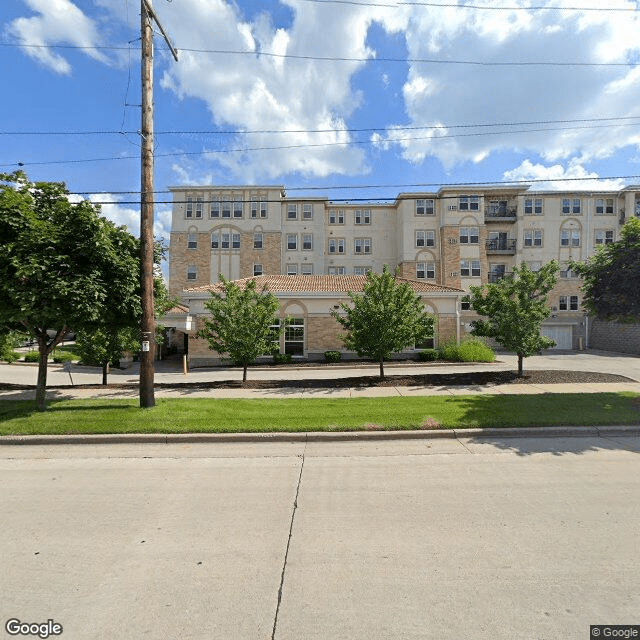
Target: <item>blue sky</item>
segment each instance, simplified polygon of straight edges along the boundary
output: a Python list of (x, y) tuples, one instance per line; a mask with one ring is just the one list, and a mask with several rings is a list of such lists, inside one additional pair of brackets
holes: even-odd
[[(156, 190), (182, 184), (283, 184), (291, 194), (325, 195), (331, 198), (387, 198), (428, 185), (526, 180), (543, 189), (585, 189), (616, 188), (640, 182), (640, 133), (640, 10), (637, 2), (625, 0), (538, 0), (534, 3), (517, 0), (482, 2), (405, 3), (389, 0), (343, 2), (329, 0), (154, 0), (153, 6), (180, 55), (175, 63), (157, 34), (155, 68)], [(70, 190), (102, 203), (104, 214), (137, 234), (139, 212), (134, 191), (139, 190), (139, 0), (4, 0), (0, 31), (4, 98), (0, 103), (0, 171), (17, 170), (19, 162), (32, 179), (65, 181)], [(157, 193), (156, 233), (167, 236), (170, 223), (168, 193)]]

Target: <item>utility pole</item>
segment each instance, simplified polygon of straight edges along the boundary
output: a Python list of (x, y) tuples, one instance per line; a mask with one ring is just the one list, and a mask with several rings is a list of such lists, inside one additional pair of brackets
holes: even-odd
[(154, 160), (153, 117), (153, 36), (152, 21), (156, 22), (176, 61), (177, 53), (168, 39), (151, 6), (151, 0), (141, 0), (141, 83), (142, 89), (141, 112), (141, 212), (140, 233), (141, 255), (141, 302), (142, 308), (139, 392), (141, 409), (155, 407), (154, 388), (155, 321), (154, 306), (154, 239), (153, 234), (154, 212), (154, 184), (153, 180)]

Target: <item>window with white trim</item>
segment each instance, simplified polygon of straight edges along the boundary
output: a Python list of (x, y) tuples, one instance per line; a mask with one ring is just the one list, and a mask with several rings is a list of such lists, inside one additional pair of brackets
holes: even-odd
[(344, 210), (340, 209), (329, 209), (329, 224), (344, 224), (344, 220), (345, 218), (344, 214)]
[(287, 354), (302, 356), (304, 353), (304, 318), (294, 318), (286, 325), (284, 333), (284, 352)]
[(223, 218), (231, 218), (231, 213), (232, 205), (230, 201), (226, 200), (221, 203), (222, 217)]
[(475, 195), (460, 195), (459, 198), (459, 202), (458, 209), (464, 211), (468, 211), (479, 210), (479, 196)]
[(239, 249), (240, 247), (240, 241), (241, 235), (238, 233), (232, 233), (232, 248), (235, 249)]
[(524, 211), (525, 215), (543, 215), (543, 198), (525, 198), (524, 203)]
[(288, 204), (287, 211), (287, 219), (290, 220), (296, 220), (298, 216), (297, 209), (297, 204)]
[(189, 233), (187, 237), (187, 248), (190, 249), (197, 249), (197, 234), (195, 233)]
[(313, 273), (313, 264), (303, 263), (301, 266), (301, 274), (304, 275), (312, 275)]
[(565, 268), (561, 268), (560, 273), (559, 271), (560, 278), (565, 279), (574, 279), (579, 277), (579, 275), (572, 269), (567, 265), (564, 265)]
[(524, 229), (524, 238), (523, 247), (542, 247), (543, 234), (542, 230), (528, 229)]
[(371, 238), (356, 238), (354, 241), (354, 250), (356, 254), (371, 254)]
[(371, 223), (371, 210), (354, 210), (354, 222), (356, 225), (369, 224)]
[(197, 269), (195, 265), (188, 265), (187, 268), (187, 280), (196, 280), (197, 278)]
[(459, 242), (462, 244), (479, 244), (479, 231), (478, 227), (461, 227), (459, 235)]
[(297, 250), (297, 234), (287, 234), (287, 250)]
[(346, 267), (342, 266), (331, 266), (329, 267), (328, 268), (328, 275), (345, 275), (346, 273)]
[(313, 218), (313, 205), (309, 203), (305, 204), (303, 204), (302, 214), (302, 218), (308, 220)]
[(309, 251), (313, 249), (313, 234), (303, 234), (302, 237), (302, 249), (306, 251)]
[(219, 247), (219, 233), (217, 232), (212, 232), (211, 235), (211, 248), (218, 249)]
[(254, 233), (253, 245), (254, 249), (263, 249), (263, 234), (261, 233)]
[(251, 198), (251, 218), (257, 219), (258, 217), (263, 218), (267, 218), (267, 203), (259, 198)]
[(195, 218), (198, 219), (202, 219), (203, 211), (203, 198), (202, 196), (198, 196), (196, 197)]
[(235, 198), (233, 204), (233, 217), (236, 218), (242, 218), (243, 216), (243, 203), (242, 198)]
[(577, 311), (579, 308), (579, 300), (578, 296), (573, 295), (569, 296), (564, 295), (559, 297), (559, 311)]
[(373, 270), (370, 266), (355, 266), (354, 269), (354, 275), (365, 275)]
[(431, 230), (418, 230), (415, 237), (416, 239), (416, 247), (431, 247), (435, 246), (435, 231)]
[(597, 245), (608, 244), (612, 244), (614, 241), (614, 231), (610, 230), (597, 229), (595, 232), (595, 244)]
[(565, 215), (573, 214), (576, 215), (581, 215), (581, 198), (563, 198), (562, 203), (562, 214)]
[(415, 207), (415, 215), (421, 216), (428, 215), (434, 215), (435, 211), (435, 201), (432, 199), (417, 199)]
[(435, 279), (435, 262), (417, 262), (416, 265), (416, 279)]
[(561, 247), (580, 247), (580, 231), (577, 229), (562, 229), (560, 233), (560, 243)]
[(221, 204), (219, 200), (215, 199), (217, 200), (213, 200), (210, 204), (210, 218), (212, 219), (221, 217), (220, 216)]
[(257, 263), (253, 265), (253, 275), (256, 276), (261, 276), (263, 272), (263, 268), (262, 264)]
[(293, 275), (293, 276), (297, 275), (298, 271), (298, 265), (296, 264), (287, 264), (287, 275)]
[(595, 213), (599, 215), (614, 214), (614, 202), (613, 198), (596, 198), (595, 203)]
[(331, 253), (336, 253), (345, 254), (345, 239), (336, 239), (332, 238), (328, 240), (328, 251), (331, 255)]
[(476, 277), (480, 276), (480, 260), (462, 260), (460, 264), (460, 275), (464, 277)]
[(186, 200), (185, 213), (185, 217), (188, 218), (193, 218), (193, 197), (191, 196), (187, 196)]
[(221, 248), (224, 249), (228, 249), (230, 246), (230, 235), (232, 234), (225, 232), (224, 231), (221, 235)]

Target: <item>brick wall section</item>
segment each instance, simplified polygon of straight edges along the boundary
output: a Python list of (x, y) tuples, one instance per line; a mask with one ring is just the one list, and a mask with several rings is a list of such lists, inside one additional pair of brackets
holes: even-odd
[(263, 268), (263, 274), (282, 274), (281, 258), (282, 236), (281, 232), (263, 232), (263, 249), (253, 249), (253, 231), (250, 232), (243, 232), (241, 236), (241, 246), (245, 248), (240, 252), (240, 278), (251, 277), (254, 275), (253, 270), (253, 264), (262, 264)]
[[(441, 265), (439, 283), (445, 286), (461, 288), (460, 267), (460, 257), (459, 230), (459, 226), (442, 226), (440, 232), (440, 243), (442, 260)], [(457, 274), (454, 276), (449, 275), (453, 272)]]
[(323, 353), (328, 350), (344, 350), (344, 345), (338, 336), (345, 333), (344, 329), (332, 316), (310, 316), (306, 318), (306, 324), (305, 328), (307, 349), (311, 354), (316, 353)]
[[(187, 249), (187, 233), (171, 233), (170, 240), (170, 259), (169, 292), (171, 296), (179, 296), (184, 288), (206, 285), (210, 283), (211, 256), (210, 239), (210, 233), (197, 233), (197, 249)], [(197, 278), (193, 280), (187, 280), (187, 269), (188, 265), (195, 265), (197, 270)]]
[(640, 355), (640, 323), (619, 323), (593, 320), (590, 328), (589, 343), (590, 348)]
[(441, 317), (436, 319), (436, 328), (435, 328), (437, 336), (436, 344), (440, 346), (444, 342), (450, 339), (456, 340), (456, 318), (452, 317)]

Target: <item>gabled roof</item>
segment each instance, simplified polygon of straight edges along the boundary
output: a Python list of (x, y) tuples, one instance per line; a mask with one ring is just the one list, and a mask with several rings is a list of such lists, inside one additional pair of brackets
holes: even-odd
[[(272, 293), (333, 292), (341, 293), (354, 292), (362, 292), (367, 279), (364, 275), (265, 275), (252, 278), (245, 278), (232, 281), (243, 289), (249, 281), (255, 280), (259, 291), (264, 287)], [(396, 278), (396, 282), (407, 282), (416, 293), (464, 293), (463, 290), (419, 280), (412, 280), (404, 278)], [(224, 290), (221, 282), (207, 285), (184, 289), (184, 293), (204, 293), (211, 292), (220, 293)]]
[(166, 311), (164, 315), (172, 315), (189, 314), (189, 307), (185, 305), (180, 304), (176, 304), (176, 305), (167, 311)]

